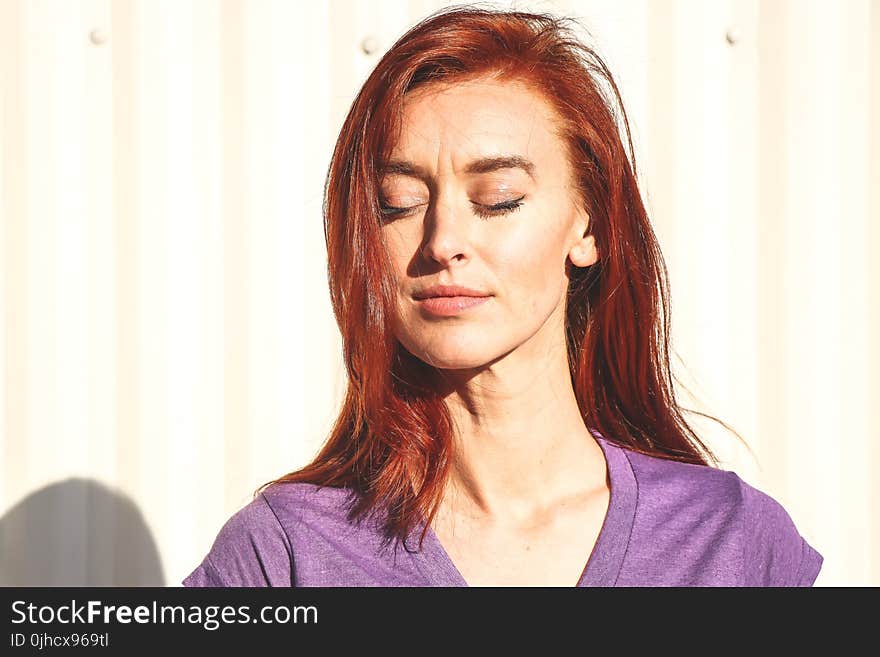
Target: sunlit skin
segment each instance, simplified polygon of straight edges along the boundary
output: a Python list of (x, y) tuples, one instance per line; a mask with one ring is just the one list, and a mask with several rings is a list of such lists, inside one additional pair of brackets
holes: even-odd
[[(406, 96), (401, 133), (386, 161), (398, 164), (382, 178), (380, 203), (389, 210), (382, 229), (398, 283), (398, 339), (413, 355), (443, 371), (447, 384), (443, 391), (457, 429), (452, 472), (433, 529), (469, 584), (575, 584), (585, 565), (607, 511), (608, 489), (605, 458), (581, 419), (570, 378), (564, 334), (565, 299), (570, 267), (587, 267), (599, 258), (593, 237), (586, 235), (590, 218), (581, 207), (572, 184), (574, 178), (553, 110), (540, 94), (520, 82), (483, 79), (422, 87)], [(457, 284), (491, 294), (488, 301), (449, 318), (425, 314), (412, 295), (428, 285)], [(481, 159), (513, 156), (527, 162), (531, 172), (515, 166), (489, 171), (468, 171), (470, 164)], [(490, 207), (508, 203), (504, 210), (492, 211)]]

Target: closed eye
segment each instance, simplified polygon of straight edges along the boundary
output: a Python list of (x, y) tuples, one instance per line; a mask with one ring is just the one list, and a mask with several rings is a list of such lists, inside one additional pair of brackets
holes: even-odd
[[(475, 213), (482, 217), (503, 215), (514, 211), (522, 206), (522, 202), (525, 196), (498, 204), (486, 205), (471, 202), (475, 209)], [(380, 205), (380, 210), (383, 215), (387, 217), (395, 217), (404, 216), (421, 206), (403, 207), (399, 207), (384, 205)]]
[(493, 205), (486, 206), (474, 203), (476, 213), (482, 217), (503, 215), (514, 211), (521, 207), (524, 196), (520, 197), (520, 198)]

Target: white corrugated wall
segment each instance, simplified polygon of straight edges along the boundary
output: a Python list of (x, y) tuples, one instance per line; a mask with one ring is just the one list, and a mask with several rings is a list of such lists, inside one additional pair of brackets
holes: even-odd
[[(264, 482), (307, 462), (327, 434), (343, 388), (338, 336), (326, 291), (321, 199), (332, 144), (354, 94), (380, 54), (410, 25), (446, 3), (411, 1), (302, 3), (285, 0), (0, 0), (0, 584), (177, 584), (203, 557), (222, 523)], [(568, 14), (581, 20), (619, 80), (634, 130), (643, 189), (671, 272), (674, 346), (683, 402), (727, 421), (748, 441), (753, 456), (709, 420), (694, 422), (730, 468), (783, 503), (808, 541), (826, 557), (819, 585), (880, 585), (880, 434), (873, 423), (880, 396), (880, 54), (880, 3), (876, 0), (627, 0), (516, 3), (515, 8)]]

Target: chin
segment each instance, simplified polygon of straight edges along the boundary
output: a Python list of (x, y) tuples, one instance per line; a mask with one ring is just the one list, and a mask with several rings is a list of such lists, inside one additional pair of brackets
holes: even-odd
[(444, 358), (440, 357), (427, 357), (423, 360), (436, 368), (444, 370), (467, 370), (479, 368), (491, 362), (484, 357), (453, 356)]
[(463, 345), (450, 341), (446, 344), (439, 344), (435, 342), (429, 345), (425, 344), (413, 344), (405, 345), (408, 351), (422, 361), (438, 369), (451, 370), (463, 370), (480, 368), (492, 362), (504, 354), (508, 350), (501, 349), (497, 343), (489, 344), (482, 344), (478, 341)]

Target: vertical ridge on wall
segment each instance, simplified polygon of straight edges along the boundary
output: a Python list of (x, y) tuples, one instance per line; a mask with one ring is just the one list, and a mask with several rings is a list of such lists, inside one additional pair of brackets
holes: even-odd
[(725, 344), (730, 353), (726, 367), (729, 421), (745, 440), (748, 454), (730, 462), (739, 464), (740, 475), (754, 483), (759, 481), (756, 453), (760, 450), (762, 436), (759, 420), (759, 392), (756, 385), (743, 385), (743, 382), (758, 382), (760, 368), (755, 356), (759, 349), (758, 329), (754, 317), (761, 286), (759, 275), (762, 226), (759, 209), (759, 168), (755, 166), (759, 159), (761, 144), (759, 134), (760, 119), (759, 28), (759, 0), (729, 1), (729, 23), (719, 26), (714, 35), (720, 42), (723, 37), (729, 61), (727, 132), (731, 163), (728, 179), (728, 220), (724, 234), (727, 244), (718, 246), (727, 250), (730, 288), (728, 321), (729, 329)]
[[(2, 492), (4, 496), (4, 529), (0, 546), (0, 579), (5, 584), (11, 580), (8, 573), (17, 564), (13, 557), (17, 549), (26, 544), (29, 528), (23, 515), (13, 516), (7, 511), (32, 489), (27, 479), (28, 464), (31, 457), (28, 445), (32, 430), (28, 409), (31, 405), (31, 373), (27, 350), (31, 332), (28, 258), (29, 243), (32, 239), (27, 219), (30, 213), (29, 176), (31, 172), (28, 133), (30, 120), (27, 101), (32, 80), (27, 77), (25, 66), (26, 21), (25, 10), (20, 4), (6, 6), (5, 20), (0, 20), (0, 33), (4, 46), (4, 56), (0, 58), (2, 113), (2, 179), (0, 183), (2, 206), (2, 242), (3, 364), (3, 427)], [(34, 567), (27, 563), (23, 575), (33, 576)]]
[[(45, 3), (26, 3), (24, 10), (24, 75), (29, 82), (24, 98), (29, 116), (25, 135), (28, 151), (26, 188), (28, 201), (27, 248), (24, 255), (27, 271), (27, 320), (29, 329), (25, 352), (29, 375), (26, 413), (28, 417), (27, 458), (24, 467), (25, 481), (29, 489), (38, 489), (44, 476), (50, 481), (58, 480), (63, 467), (57, 437), (59, 428), (58, 416), (57, 359), (58, 294), (56, 288), (58, 219), (54, 196), (44, 190), (58, 190), (59, 179), (53, 149), (60, 145), (60, 137), (54, 128), (54, 113), (58, 111), (58, 62), (53, 60), (52, 31), (43, 29)], [(37, 539), (41, 529), (36, 518), (31, 517), (28, 521), (24, 542), (32, 546), (40, 566), (30, 565), (28, 576), (38, 577), (40, 569), (55, 577), (58, 573), (58, 562), (63, 556), (52, 551), (46, 543)], [(56, 534), (61, 498), (53, 489), (43, 499), (43, 507), (54, 520), (47, 533)], [(56, 28), (59, 16), (49, 17), (49, 25)]]
[[(310, 276), (309, 259), (324, 252), (321, 216), (321, 185), (326, 145), (330, 139), (328, 118), (330, 73), (326, 55), (327, 45), (322, 36), (330, 31), (328, 3), (310, 3), (302, 7), (281, 0), (272, 3), (269, 61), (273, 97), (271, 119), (270, 161), (276, 164), (266, 174), (269, 180), (274, 234), (268, 235), (269, 250), (276, 262), (275, 285), (267, 310), (273, 321), (276, 342), (266, 366), (269, 372), (274, 361), (276, 375), (265, 379), (275, 389), (273, 401), (281, 412), (277, 414), (272, 450), (262, 454), (261, 470), (255, 474), (256, 485), (292, 470), (314, 452), (322, 430), (317, 428), (325, 418), (308, 410), (320, 407), (322, 401), (318, 396), (332, 389), (332, 368), (307, 368), (300, 355), (304, 348), (316, 354), (321, 362), (333, 362), (336, 354), (322, 343), (334, 335), (315, 321), (316, 314), (303, 309), (319, 309), (326, 296), (324, 281)], [(314, 74), (308, 86), (299, 84), (299, 71), (307, 62)], [(288, 153), (298, 153), (299, 157), (288, 157)]]
[[(675, 255), (665, 247), (672, 243), (675, 235), (672, 219), (677, 211), (677, 200), (674, 190), (675, 170), (673, 165), (675, 141), (678, 135), (678, 125), (674, 119), (677, 106), (675, 88), (678, 69), (675, 65), (675, 41), (678, 33), (674, 19), (675, 0), (656, 0), (648, 4), (650, 28), (648, 34), (650, 59), (647, 81), (651, 110), (646, 116), (647, 131), (651, 136), (647, 167), (642, 173), (647, 209), (669, 271), (670, 283), (673, 293), (677, 289), (672, 280), (672, 262)], [(673, 297), (670, 303), (671, 319), (675, 326), (678, 304)], [(676, 345), (670, 341), (670, 359), (674, 360)]]
[(761, 476), (774, 471), (777, 484), (783, 488), (787, 485), (786, 454), (784, 446), (785, 427), (777, 410), (782, 406), (784, 365), (780, 327), (782, 315), (783, 284), (781, 266), (778, 256), (783, 250), (784, 235), (778, 219), (786, 214), (788, 195), (783, 192), (787, 148), (785, 132), (786, 65), (779, 55), (788, 50), (784, 3), (761, 2), (759, 10), (757, 30), (759, 75), (758, 101), (759, 109), (757, 177), (758, 213), (757, 219), (758, 285), (755, 310), (758, 330), (758, 348), (757, 359), (761, 364), (761, 375), (757, 382), (758, 423), (760, 427), (758, 458)]
[(27, 266), (29, 199), (25, 191), (28, 187), (29, 159), (27, 136), (28, 114), (25, 100), (29, 81), (25, 74), (24, 25), (23, 9), (20, 3), (8, 3), (4, 12), (4, 20), (0, 21), (0, 33), (4, 46), (4, 56), (0, 58), (2, 93), (2, 136), (2, 177), (0, 181), (2, 218), (2, 262), (3, 357), (3, 435), (0, 439), (3, 449), (3, 498), (6, 505), (11, 505), (29, 487), (25, 475), (28, 459), (29, 419), (26, 410), (29, 404), (30, 376), (26, 354), (30, 326), (29, 321), (28, 271)]
[[(874, 338), (869, 340), (867, 357), (864, 364), (868, 369), (869, 384), (867, 389), (868, 405), (864, 411), (870, 415), (861, 429), (867, 429), (867, 440), (869, 447), (866, 466), (870, 473), (870, 483), (867, 490), (861, 490), (857, 494), (860, 498), (866, 495), (870, 511), (867, 516), (867, 523), (870, 527), (870, 540), (864, 548), (871, 555), (869, 567), (869, 582), (880, 585), (880, 530), (880, 435), (876, 415), (880, 400), (880, 341), (876, 337), (880, 330), (880, 258), (875, 257), (880, 249), (880, 123), (874, 118), (880, 115), (880, 22), (880, 3), (875, 0), (869, 3), (869, 19), (867, 23), (869, 46), (867, 115), (870, 119), (867, 140), (869, 156), (868, 171), (868, 182), (867, 247), (869, 251), (869, 277), (865, 283), (867, 289), (864, 295), (867, 310), (862, 319), (867, 319), (867, 332)], [(855, 520), (863, 523), (866, 518), (856, 515)], [(844, 459), (844, 463), (852, 461), (854, 457)]]
[(247, 447), (247, 432), (250, 418), (249, 359), (250, 322), (247, 313), (250, 306), (250, 262), (248, 257), (250, 237), (245, 217), (246, 201), (252, 185), (245, 146), (247, 110), (250, 104), (246, 98), (245, 75), (249, 53), (245, 39), (248, 16), (247, 5), (241, 0), (223, 0), (221, 16), (222, 88), (223, 144), (222, 197), (224, 259), (224, 403), (224, 434), (222, 440), (225, 452), (225, 507), (226, 511), (243, 505), (251, 461), (250, 451)]
[(777, 439), (782, 445), (786, 487), (773, 491), (797, 518), (803, 517), (800, 509), (811, 510), (815, 507), (802, 497), (796, 500), (787, 499), (785, 492), (794, 488), (802, 480), (816, 478), (815, 443), (820, 416), (818, 404), (803, 404), (805, 399), (813, 399), (821, 367), (820, 359), (815, 351), (826, 318), (819, 315), (818, 299), (810, 289), (820, 283), (816, 237), (818, 208), (827, 201), (808, 169), (812, 166), (817, 173), (823, 171), (822, 162), (814, 154), (831, 157), (820, 134), (806, 150), (804, 136), (815, 132), (820, 122), (822, 108), (814, 91), (821, 75), (819, 50), (800, 48), (801, 40), (814, 44), (820, 36), (817, 16), (797, 10), (798, 0), (786, 0), (783, 4), (785, 15), (786, 46), (782, 53), (785, 62), (786, 92), (783, 105), (784, 113), (783, 133), (785, 141), (784, 184), (782, 191), (787, 197), (786, 211), (777, 219), (782, 229), (780, 251), (774, 256), (781, 259), (781, 320), (778, 326), (782, 356), (782, 406), (776, 410), (782, 416), (783, 432)]
[[(195, 212), (200, 219), (194, 252), (200, 255), (201, 284), (194, 293), (200, 295), (203, 306), (202, 330), (199, 339), (204, 368), (199, 382), (201, 410), (197, 432), (191, 439), (195, 447), (195, 466), (189, 474), (188, 486), (180, 492), (192, 496), (190, 515), (180, 518), (180, 522), (190, 521), (189, 535), (193, 543), (189, 555), (205, 548), (199, 537), (213, 536), (226, 516), (225, 496), (224, 387), (224, 246), (222, 198), (224, 131), (223, 121), (221, 23), (222, 6), (213, 0), (201, 0), (195, 3), (191, 29), (193, 42), (193, 103), (192, 108), (195, 187)], [(179, 572), (184, 566), (186, 553), (181, 549), (170, 555), (169, 572)], [(203, 500), (218, 500), (219, 504), (205, 504)]]
[[(140, 186), (139, 145), (138, 135), (141, 129), (141, 121), (137, 109), (141, 100), (136, 59), (140, 43), (136, 27), (139, 23), (133, 3), (110, 3), (110, 23), (112, 62), (112, 168), (109, 180), (112, 202), (114, 237), (115, 314), (116, 350), (110, 357), (115, 357), (115, 432), (118, 446), (114, 476), (121, 490), (134, 492), (138, 489), (140, 468), (135, 447), (142, 441), (141, 373), (142, 351), (140, 290), (142, 253), (138, 230), (141, 213), (142, 191)], [(113, 548), (123, 543), (124, 520), (122, 507), (116, 506), (107, 521)], [(113, 581), (119, 581), (125, 572), (124, 563), (125, 555), (114, 549), (110, 570)]]
[[(89, 434), (89, 412), (92, 388), (89, 384), (90, 363), (95, 359), (89, 345), (91, 294), (88, 275), (91, 254), (85, 196), (88, 148), (84, 136), (84, 109), (85, 44), (77, 36), (81, 30), (81, 10), (76, 4), (66, 3), (58, 7), (55, 14), (56, 38), (50, 42), (49, 59), (52, 70), (61, 74), (53, 76), (53, 97), (51, 123), (52, 144), (51, 148), (55, 180), (51, 185), (56, 192), (48, 197), (53, 203), (51, 210), (56, 228), (54, 250), (55, 280), (49, 283), (57, 295), (55, 306), (55, 362), (50, 365), (55, 373), (57, 409), (52, 451), (59, 461), (58, 480), (63, 476), (63, 470), (89, 471), (88, 452), (79, 445), (79, 437)], [(57, 522), (51, 525), (54, 542), (63, 543), (70, 529), (86, 524), (85, 488), (71, 488), (57, 495)], [(57, 581), (85, 579), (86, 542), (71, 544), (63, 553), (55, 553), (52, 563), (52, 578)]]
[(167, 519), (165, 511), (171, 494), (166, 484), (171, 453), (168, 431), (170, 421), (168, 391), (169, 377), (172, 370), (168, 316), (172, 306), (166, 290), (171, 286), (169, 241), (175, 233), (170, 216), (174, 209), (170, 199), (171, 190), (168, 170), (175, 146), (169, 140), (170, 105), (174, 100), (169, 90), (170, 72), (174, 43), (170, 40), (167, 23), (175, 18), (169, 14), (171, 3), (139, 0), (135, 3), (134, 26), (138, 46), (134, 53), (137, 128), (134, 137), (138, 164), (135, 182), (140, 194), (135, 226), (135, 237), (140, 257), (137, 263), (137, 287), (134, 292), (138, 303), (138, 342), (135, 347), (141, 352), (138, 365), (139, 405), (139, 434), (134, 453), (137, 459), (131, 465), (136, 471), (133, 494), (145, 507), (147, 523), (162, 535)]
[[(829, 73), (840, 76), (840, 131), (838, 171), (846, 171), (847, 175), (840, 176), (839, 213), (841, 218), (838, 289), (840, 300), (839, 333), (834, 338), (839, 346), (840, 370), (835, 387), (848, 393), (840, 396), (839, 422), (819, 437), (822, 452), (834, 451), (835, 459), (826, 461), (820, 452), (820, 466), (835, 469), (835, 478), (840, 484), (839, 495), (829, 497), (826, 507), (819, 509), (815, 525), (827, 514), (836, 517), (830, 533), (838, 536), (837, 553), (850, 552), (851, 565), (846, 576), (849, 586), (870, 580), (871, 523), (862, 520), (878, 513), (864, 492), (870, 490), (872, 471), (870, 426), (871, 395), (870, 372), (865, 359), (871, 348), (871, 324), (865, 321), (871, 287), (866, 282), (879, 280), (871, 275), (871, 240), (865, 240), (871, 229), (870, 195), (871, 156), (869, 134), (879, 108), (871, 108), (870, 34), (871, 2), (865, 0), (852, 3), (849, 12), (841, 12), (838, 33), (840, 43), (845, 44), (837, 70)], [(823, 216), (820, 220), (820, 236), (836, 230)], [(832, 449), (834, 435), (839, 439), (840, 449)], [(845, 504), (850, 507), (845, 515), (837, 510)], [(826, 398), (835, 396), (833, 389), (825, 392)]]
[[(674, 198), (674, 212), (664, 219), (670, 229), (667, 239), (661, 245), (668, 262), (671, 289), (672, 325), (671, 346), (677, 362), (675, 366), (683, 382), (694, 395), (699, 395), (701, 388), (700, 373), (696, 366), (696, 350), (687, 348), (698, 344), (697, 326), (698, 305), (681, 303), (685, 299), (698, 297), (700, 278), (711, 274), (700, 270), (699, 250), (690, 247), (694, 239), (701, 244), (706, 222), (688, 222), (689, 217), (700, 216), (703, 210), (701, 189), (693, 184), (702, 174), (702, 138), (708, 119), (703, 107), (706, 81), (701, 59), (693, 57), (694, 52), (699, 52), (702, 39), (702, 30), (695, 27), (702, 25), (709, 10), (707, 4), (696, 0), (675, 0), (673, 8), (675, 38), (672, 42), (674, 74), (670, 82), (674, 103), (673, 120), (675, 140), (667, 165), (671, 168), (671, 192)], [(700, 276), (688, 275), (699, 270)]]
[[(841, 433), (843, 398), (831, 392), (840, 389), (842, 345), (841, 323), (846, 297), (842, 295), (843, 241), (850, 228), (855, 228), (845, 211), (847, 200), (842, 195), (845, 183), (842, 176), (844, 119), (856, 121), (855, 116), (845, 114), (845, 101), (850, 70), (844, 66), (852, 49), (852, 42), (846, 43), (842, 29), (842, 12), (836, 3), (823, 2), (812, 14), (814, 42), (823, 46), (814, 50), (817, 55), (816, 67), (810, 76), (812, 83), (811, 96), (816, 99), (817, 113), (811, 130), (815, 143), (802, 150), (800, 160), (809, 166), (817, 182), (813, 187), (817, 191), (812, 222), (812, 248), (809, 255), (792, 253), (802, 260), (806, 270), (812, 272), (813, 280), (805, 277), (808, 314), (804, 319), (813, 322), (816, 332), (813, 348), (816, 366), (813, 380), (814, 390), (806, 396), (821, 401), (821, 410), (814, 417), (812, 447), (812, 467), (800, 472), (796, 486), (805, 488), (818, 478), (820, 469), (828, 487), (823, 495), (794, 508), (814, 526), (819, 518), (824, 518), (832, 540), (826, 543), (826, 549), (833, 554), (841, 553), (840, 513), (841, 497), (840, 461), (842, 449), (828, 450), (828, 438), (834, 436), (841, 449), (852, 441)], [(859, 258), (851, 253), (849, 263), (859, 263)], [(817, 150), (825, 155), (817, 158), (811, 156)], [(810, 141), (798, 139), (800, 148)], [(856, 345), (850, 341), (849, 350)]]
[[(272, 165), (274, 125), (272, 111), (277, 101), (273, 91), (272, 60), (273, 38), (268, 26), (272, 26), (276, 17), (275, 4), (268, 2), (247, 5), (248, 17), (245, 23), (245, 41), (248, 55), (244, 77), (246, 98), (266, 98), (268, 102), (248, 106), (245, 124), (248, 128), (245, 144), (248, 154), (246, 158), (251, 183), (243, 216), (248, 218), (249, 235), (248, 258), (251, 279), (247, 311), (250, 320), (248, 357), (248, 378), (250, 393), (250, 411), (247, 435), (278, 436), (277, 414), (272, 411), (281, 407), (277, 380), (263, 376), (277, 358), (280, 340), (274, 304), (278, 282), (278, 260), (276, 253), (278, 226), (273, 212)], [(253, 451), (245, 489), (248, 497), (255, 487), (253, 483), (277, 464), (278, 454), (274, 449)]]
[(25, 481), (29, 487), (36, 487), (42, 477), (57, 478), (61, 465), (53, 438), (56, 434), (58, 401), (54, 364), (56, 360), (57, 294), (54, 286), (57, 256), (56, 249), (57, 222), (53, 196), (45, 193), (46, 189), (56, 190), (58, 182), (52, 151), (58, 137), (53, 130), (53, 111), (58, 111), (56, 92), (58, 72), (52, 65), (51, 31), (41, 29), (41, 3), (25, 3), (24, 8), (24, 74), (28, 82), (24, 99), (28, 114), (25, 135), (28, 151), (25, 193), (28, 199), (28, 236), (25, 260), (27, 271), (27, 320), (29, 329), (25, 352), (29, 375), (26, 413), (28, 417), (27, 458), (24, 465)]
[(204, 376), (210, 330), (203, 290), (207, 289), (206, 260), (210, 255), (205, 216), (198, 203), (194, 130), (196, 122), (208, 118), (194, 116), (194, 54), (193, 27), (196, 17), (193, 3), (177, 3), (173, 11), (163, 12), (163, 34), (167, 42), (167, 57), (165, 61), (167, 100), (163, 109), (167, 117), (166, 141), (169, 155), (165, 168), (168, 204), (165, 216), (169, 229), (167, 245), (167, 277), (162, 295), (168, 300), (168, 311), (164, 318), (168, 337), (168, 365), (166, 389), (168, 412), (168, 425), (166, 429), (168, 480), (180, 483), (173, 491), (167, 488), (164, 511), (166, 536), (180, 536), (181, 549), (193, 550), (197, 547), (189, 529), (193, 518), (198, 515), (198, 490), (191, 484), (190, 473), (197, 471), (201, 416), (207, 402)]
[[(672, 159), (680, 165), (676, 168), (675, 188), (681, 210), (674, 217), (677, 227), (673, 243), (672, 299), (681, 311), (673, 314), (673, 321), (680, 320), (673, 331), (677, 347), (683, 358), (690, 393), (695, 399), (695, 409), (711, 409), (711, 414), (733, 424), (728, 385), (731, 310), (728, 304), (709, 305), (706, 301), (715, 298), (730, 299), (732, 259), (726, 233), (732, 219), (729, 205), (731, 172), (738, 164), (730, 146), (731, 100), (729, 86), (733, 59), (740, 55), (724, 39), (725, 26), (730, 25), (729, 2), (706, 3), (680, 0), (677, 13), (680, 22), (676, 70), (678, 77), (677, 94), (680, 102), (676, 113), (679, 150)], [(708, 425), (704, 418), (695, 418), (694, 423), (724, 458), (734, 454), (731, 437)], [(700, 298), (704, 303), (685, 304), (680, 301), (687, 298)], [(710, 363), (712, 367), (700, 367), (701, 363)]]
[[(83, 111), (83, 184), (86, 191), (85, 222), (90, 245), (86, 268), (90, 293), (87, 310), (89, 319), (89, 341), (88, 380), (84, 384), (91, 393), (88, 409), (88, 443), (84, 448), (78, 436), (73, 437), (73, 444), (85, 453), (91, 476), (102, 482), (116, 481), (118, 448), (117, 429), (118, 390), (116, 374), (118, 370), (117, 314), (116, 219), (112, 189), (116, 189), (114, 174), (114, 95), (113, 76), (115, 36), (112, 32), (112, 7), (107, 2), (90, 2), (83, 5), (83, 15), (75, 33), (80, 38), (72, 44), (85, 52), (85, 82), (80, 100)], [(100, 538), (115, 535), (114, 510), (107, 500), (86, 496), (83, 521), (86, 535), (83, 582), (109, 583), (113, 581), (114, 543)], [(84, 37), (92, 25), (102, 25), (111, 40), (99, 45)]]

